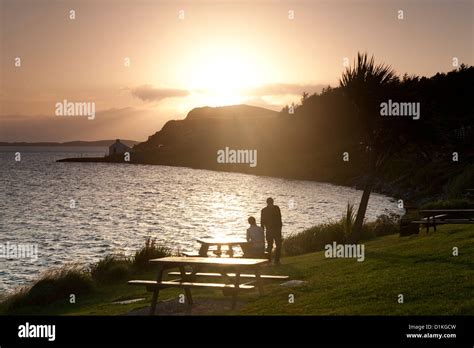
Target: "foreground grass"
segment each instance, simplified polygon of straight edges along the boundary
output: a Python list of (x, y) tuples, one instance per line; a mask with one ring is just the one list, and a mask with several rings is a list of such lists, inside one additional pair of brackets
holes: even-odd
[[(303, 255), (286, 259), (279, 272), (292, 275), (292, 279), (300, 279), (308, 281), (306, 286), (292, 289), (273, 287), (271, 295), (252, 301), (242, 310), (242, 314), (270, 314), (299, 315), (304, 314), (325, 315), (474, 315), (474, 299), (472, 295), (474, 290), (474, 227), (469, 225), (448, 225), (440, 228), (437, 232), (400, 238), (397, 234), (384, 237), (365, 243), (365, 262), (359, 262), (348, 259), (325, 259), (323, 252)], [(288, 303), (288, 293), (294, 294), (296, 301), (292, 304)], [(404, 295), (404, 304), (397, 303), (399, 293)], [(459, 247), (459, 256), (453, 256), (453, 247)]]
[[(439, 228), (437, 232), (400, 238), (397, 234), (383, 237), (365, 243), (365, 262), (358, 262), (354, 259), (326, 259), (323, 252), (319, 252), (284, 258), (282, 266), (267, 268), (264, 273), (288, 274), (291, 278), (308, 282), (300, 287), (288, 288), (274, 284), (265, 286), (265, 296), (259, 298), (255, 292), (247, 292), (242, 295), (245, 305), (236, 313), (226, 308), (212, 314), (278, 315), (474, 315), (474, 299), (472, 295), (474, 288), (474, 225), (447, 225)], [(98, 287), (93, 293), (77, 298), (75, 304), (63, 301), (46, 306), (23, 308), (14, 314), (89, 315), (118, 315), (149, 305), (151, 296), (145, 289), (121, 284)], [(222, 292), (207, 290), (192, 291), (196, 302), (201, 298), (223, 298)], [(175, 298), (184, 291), (177, 289), (168, 289), (160, 292), (160, 300)], [(111, 302), (144, 297), (144, 301), (124, 305)], [(137, 279), (153, 279), (155, 273), (151, 271), (140, 275)], [(405, 297), (403, 305), (396, 302), (400, 293)], [(453, 256), (453, 247), (459, 248), (459, 256)], [(288, 303), (289, 294), (294, 294), (294, 303)], [(5, 315), (5, 308), (0, 305), (0, 313)]]

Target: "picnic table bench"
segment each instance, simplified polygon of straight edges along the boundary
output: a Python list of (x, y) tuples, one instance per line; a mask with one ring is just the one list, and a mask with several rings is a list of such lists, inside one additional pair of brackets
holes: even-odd
[(413, 221), (410, 223), (422, 225), (426, 227), (426, 232), (429, 232), (429, 228), (433, 227), (436, 232), (436, 225), (449, 224), (470, 224), (474, 223), (474, 209), (432, 209), (428, 210), (420, 210), (419, 212), (424, 218), (420, 219), (422, 220)]
[[(188, 276), (193, 276), (214, 277), (222, 277), (222, 273), (200, 272), (193, 273), (191, 272), (186, 272), (187, 277)], [(265, 275), (261, 274), (260, 277), (262, 280), (265, 279), (270, 279), (275, 280), (280, 279), (282, 280), (287, 279), (290, 277), (283, 275)], [(240, 278), (249, 278), (253, 279), (257, 276), (254, 274), (240, 274)], [(178, 276), (182, 274), (179, 272), (168, 272), (168, 275)], [(236, 276), (236, 274), (234, 273), (225, 273), (226, 276), (231, 278)]]
[[(279, 279), (269, 275), (262, 276), (260, 267), (268, 263), (268, 259), (228, 258), (192, 257), (166, 257), (150, 260), (150, 262), (157, 265), (158, 270), (156, 280), (131, 280), (127, 283), (131, 285), (145, 286), (147, 290), (153, 292), (150, 311), (150, 315), (154, 315), (160, 290), (173, 287), (184, 288), (186, 299), (188, 304), (193, 304), (191, 288), (215, 288), (232, 291), (232, 308), (235, 308), (239, 290), (255, 289), (255, 283), (260, 295), (263, 295), (262, 279)], [(225, 280), (231, 279), (225, 283), (199, 282), (195, 281), (198, 276), (220, 277)], [(169, 275), (180, 275), (180, 278), (171, 280), (163, 280), (164, 270), (178, 268), (180, 273), (170, 272)], [(195, 271), (195, 269), (200, 269), (203, 267), (212, 267), (217, 269), (220, 273), (204, 273)], [(241, 281), (242, 277), (244, 279), (252, 278), (253, 282), (242, 284)], [(185, 267), (192, 266), (193, 272), (186, 272)], [(242, 275), (242, 271), (247, 272)]]

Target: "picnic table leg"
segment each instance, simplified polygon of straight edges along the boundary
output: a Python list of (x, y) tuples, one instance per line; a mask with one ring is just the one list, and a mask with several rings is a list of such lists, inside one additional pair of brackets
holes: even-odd
[[(154, 315), (155, 313), (157, 301), (158, 300), (159, 290), (158, 288), (155, 288), (152, 298), (150, 310), (150, 315)], [(156, 277), (157, 282), (161, 282), (162, 280), (164, 268), (160, 265), (158, 269), (158, 270), (157, 279)]]
[[(228, 272), (221, 270), (220, 272), (221, 276), (225, 283), (229, 283), (232, 282), (232, 278), (228, 275)], [(225, 289), (223, 289), (223, 293), (224, 295), (228, 294), (227, 290)], [(229, 292), (232, 293), (232, 291)]]
[(238, 268), (235, 270), (235, 274), (234, 289), (232, 303), (232, 309), (235, 309), (236, 304), (239, 290), (240, 284), (240, 268)]
[(257, 266), (255, 270), (255, 274), (257, 287), (259, 292), (259, 295), (262, 296), (263, 294), (263, 286), (262, 282), (261, 277), (260, 267)]
[(204, 243), (203, 244), (202, 243), (199, 251), (199, 255), (202, 257), (207, 257), (207, 254), (209, 249), (209, 245)]
[(228, 247), (229, 249), (228, 251), (229, 257), (233, 258), (232, 257), (234, 256), (233, 247), (234, 246), (230, 245)]
[[(191, 289), (187, 288), (185, 288), (186, 299), (188, 303), (188, 304), (192, 305), (193, 303), (192, 295), (191, 293)], [(181, 276), (183, 281), (187, 279), (186, 272), (184, 266), (180, 266), (179, 268), (181, 273)]]

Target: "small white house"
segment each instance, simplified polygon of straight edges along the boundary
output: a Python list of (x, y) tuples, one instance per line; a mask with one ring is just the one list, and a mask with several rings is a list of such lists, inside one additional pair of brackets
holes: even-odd
[(109, 156), (120, 155), (125, 153), (126, 152), (131, 152), (131, 148), (126, 145), (122, 143), (121, 143), (119, 139), (117, 139), (116, 142), (109, 146)]

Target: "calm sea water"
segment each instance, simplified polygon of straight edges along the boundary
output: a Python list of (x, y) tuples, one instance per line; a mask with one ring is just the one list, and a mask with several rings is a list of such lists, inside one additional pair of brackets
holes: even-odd
[[(350, 188), (315, 182), (283, 179), (176, 167), (95, 163), (55, 163), (59, 158), (85, 156), (101, 156), (108, 151), (104, 148), (20, 148), (0, 147), (0, 197), (0, 246), (24, 244), (37, 245), (37, 259), (25, 258), (0, 258), (0, 293), (5, 293), (17, 286), (33, 279), (45, 269), (70, 263), (88, 263), (96, 261), (109, 253), (131, 253), (141, 246), (147, 236), (151, 236), (175, 249), (191, 251), (198, 248), (196, 237), (245, 236), (248, 215), (254, 215), (259, 221), (260, 209), (264, 207), (266, 198), (272, 196), (281, 209), (284, 223), (283, 234), (297, 233), (315, 224), (340, 218), (348, 201), (358, 203), (362, 192)], [(369, 220), (385, 212), (399, 212), (394, 199), (372, 193), (367, 214)], [(21, 161), (15, 162), (15, 151), (21, 152)]]

